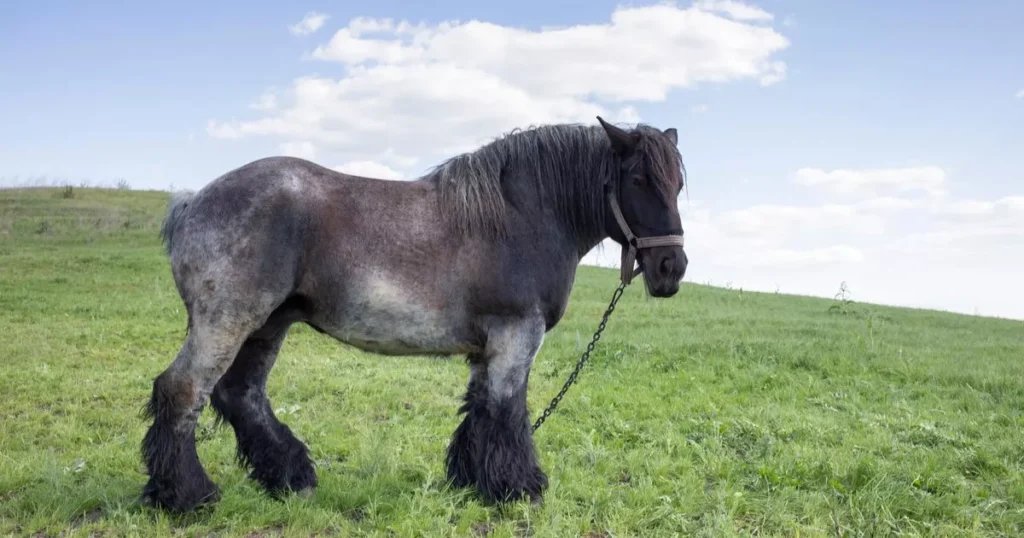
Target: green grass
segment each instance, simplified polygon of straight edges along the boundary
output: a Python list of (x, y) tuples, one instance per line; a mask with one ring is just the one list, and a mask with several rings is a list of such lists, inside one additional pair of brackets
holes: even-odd
[[(627, 289), (588, 367), (535, 439), (551, 484), (543, 508), (483, 506), (473, 495), (445, 487), (443, 457), (468, 372), (461, 360), (375, 357), (355, 351), (299, 325), (286, 342), (268, 388), (279, 415), (308, 445), (319, 466), (320, 488), (310, 499), (269, 500), (234, 462), (231, 429), (214, 429), (210, 411), (201, 417), (199, 455), (224, 497), (212, 510), (175, 518), (136, 504), (144, 481), (138, 447), (148, 424), (139, 416), (154, 377), (170, 363), (183, 339), (185, 315), (156, 235), (166, 202), (165, 193), (82, 189), (0, 190), (0, 535), (104, 535), (581, 536), (1017, 536), (1024, 534), (1024, 323), (853, 303), (845, 313), (830, 310), (831, 300), (728, 290), (689, 284), (672, 300), (650, 300), (639, 285)], [(529, 402), (535, 416), (557, 391), (590, 338), (617, 282), (615, 271), (582, 267), (565, 320), (549, 334), (532, 374)]]

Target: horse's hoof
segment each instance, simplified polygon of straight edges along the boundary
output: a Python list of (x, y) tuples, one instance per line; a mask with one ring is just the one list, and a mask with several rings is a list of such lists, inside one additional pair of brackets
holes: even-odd
[(542, 507), (544, 503), (543, 496), (539, 495), (530, 495), (530, 505), (531, 509), (538, 509)]
[(315, 487), (306, 487), (296, 492), (296, 495), (301, 498), (306, 499), (310, 498), (314, 495), (315, 491)]
[(218, 503), (221, 498), (219, 488), (211, 482), (205, 485), (203, 492), (176, 492), (172, 490), (160, 490), (148, 484), (144, 489), (139, 500), (140, 504), (155, 509), (159, 509), (174, 513), (184, 513), (189, 512)]

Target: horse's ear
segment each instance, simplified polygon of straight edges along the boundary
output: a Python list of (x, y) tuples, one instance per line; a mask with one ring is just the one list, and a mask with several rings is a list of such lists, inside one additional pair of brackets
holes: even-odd
[(639, 133), (626, 131), (608, 123), (599, 116), (596, 117), (607, 134), (611, 142), (613, 150), (618, 154), (623, 157), (631, 155), (639, 141)]
[(678, 137), (676, 128), (669, 128), (665, 130), (664, 129), (664, 133), (669, 139), (672, 143), (674, 145), (678, 144)]

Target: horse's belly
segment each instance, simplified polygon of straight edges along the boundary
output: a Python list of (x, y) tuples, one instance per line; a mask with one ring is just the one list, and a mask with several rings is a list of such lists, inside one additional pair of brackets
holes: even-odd
[(321, 330), (346, 343), (367, 351), (395, 355), (426, 354), (456, 354), (477, 351), (466, 337), (457, 320), (461, 318), (457, 313), (430, 306), (412, 298), (412, 294), (404, 293), (392, 283), (380, 280), (373, 280), (348, 297), (336, 308), (336, 312), (319, 320), (313, 320)]
[(450, 331), (432, 321), (413, 316), (408, 316), (393, 312), (366, 310), (356, 316), (348, 317), (341, 323), (331, 327), (320, 327), (325, 331), (341, 341), (367, 351), (385, 354), (403, 355), (416, 354), (442, 354), (465, 353), (472, 351), (467, 342), (462, 342)]

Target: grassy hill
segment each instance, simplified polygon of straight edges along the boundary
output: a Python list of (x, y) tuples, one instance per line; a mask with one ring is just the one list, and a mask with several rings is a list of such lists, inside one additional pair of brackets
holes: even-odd
[[(649, 300), (639, 285), (629, 287), (579, 382), (535, 437), (552, 485), (542, 509), (516, 505), (500, 511), (444, 485), (443, 450), (458, 420), (456, 410), (468, 373), (462, 361), (377, 357), (356, 352), (304, 326), (294, 327), (270, 380), (269, 391), (278, 415), (308, 444), (319, 467), (320, 487), (314, 498), (266, 499), (235, 463), (231, 428), (215, 429), (210, 411), (201, 417), (199, 453), (209, 473), (222, 488), (223, 500), (210, 512), (176, 518), (135, 504), (144, 481), (138, 446), (148, 424), (139, 416), (154, 377), (169, 364), (183, 339), (185, 316), (156, 235), (166, 202), (166, 193), (88, 189), (0, 190), (0, 533), (20, 535), (181, 535), (582, 536), (1019, 536), (1024, 534), (1024, 326), (1019, 322), (772, 294), (741, 292), (689, 284), (672, 300)], [(617, 282), (615, 271), (582, 267), (566, 319), (548, 336), (531, 377), (530, 404), (535, 416), (557, 391), (587, 343)]]

